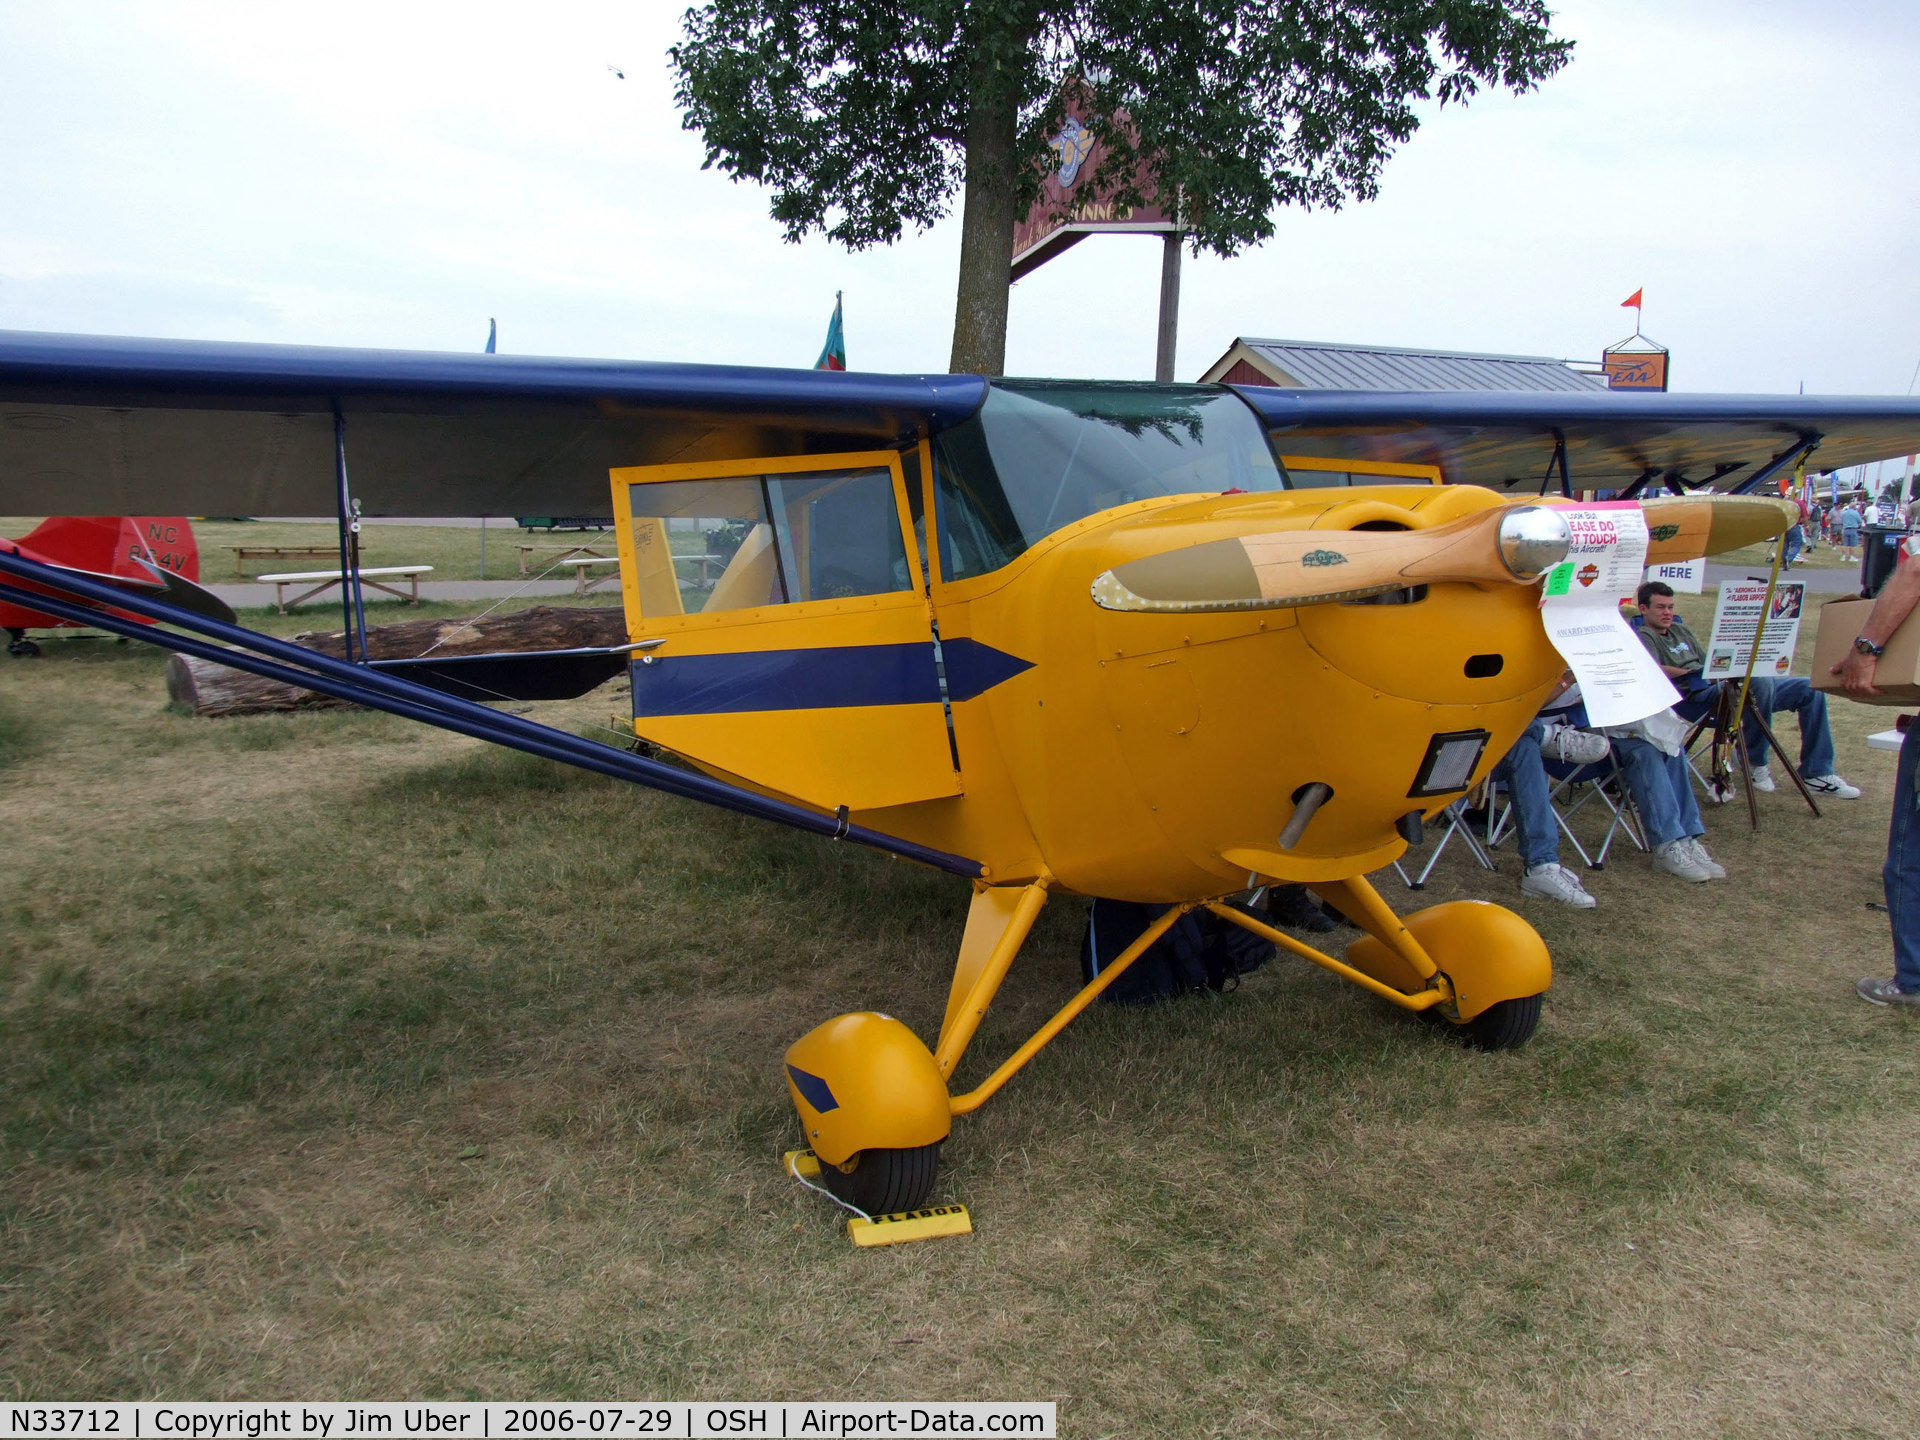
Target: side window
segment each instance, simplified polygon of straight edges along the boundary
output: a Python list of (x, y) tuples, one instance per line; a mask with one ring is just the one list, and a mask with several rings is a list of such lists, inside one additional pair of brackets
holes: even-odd
[(702, 613), (907, 591), (911, 584), (889, 470), (875, 467), (707, 480), (644, 482), (631, 485), (629, 495), (642, 608), (644, 613)]
[(1338, 461), (1330, 463), (1297, 456), (1283, 460), (1290, 487), (1296, 489), (1357, 486), (1442, 484), (1442, 478), (1438, 470), (1430, 466), (1379, 462), (1371, 462), (1376, 468), (1343, 468)]

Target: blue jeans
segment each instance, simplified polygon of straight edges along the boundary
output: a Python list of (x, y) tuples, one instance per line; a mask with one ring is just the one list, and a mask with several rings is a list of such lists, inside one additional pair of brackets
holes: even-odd
[(1783, 568), (1791, 566), (1804, 550), (1804, 531), (1801, 525), (1797, 524), (1788, 528), (1785, 537), (1785, 549), (1783, 557)]
[(1684, 754), (1668, 756), (1649, 741), (1636, 737), (1619, 737), (1613, 742), (1621, 759), (1631, 795), (1646, 826), (1650, 845), (1656, 849), (1674, 840), (1705, 834), (1693, 789), (1690, 771)]
[(1826, 695), (1813, 689), (1809, 680), (1799, 677), (1773, 678), (1754, 677), (1749, 702), (1751, 712), (1743, 727), (1748, 757), (1755, 767), (1768, 763), (1767, 743), (1754, 716), (1792, 710), (1797, 715), (1801, 739), (1800, 774), (1810, 777), (1829, 775), (1834, 772), (1835, 758)]
[(1916, 766), (1920, 764), (1920, 723), (1910, 727), (1900, 749), (1887, 856), (1883, 871), (1885, 896), (1890, 916), (1895, 959), (1895, 982), (1903, 992), (1920, 991), (1920, 814), (1916, 813)]
[(1528, 869), (1558, 862), (1558, 830), (1549, 799), (1550, 785), (1541, 756), (1541, 743), (1547, 726), (1537, 720), (1531, 724), (1493, 771), (1494, 778), (1507, 784), (1512, 799), (1516, 832), (1522, 860)]

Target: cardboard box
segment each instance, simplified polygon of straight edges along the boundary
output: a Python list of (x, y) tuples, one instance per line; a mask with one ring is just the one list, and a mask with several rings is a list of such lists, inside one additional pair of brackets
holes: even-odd
[(1842, 698), (1873, 705), (1910, 707), (1920, 703), (1920, 606), (1911, 614), (1890, 639), (1876, 667), (1876, 685), (1882, 694), (1866, 698), (1851, 696), (1842, 688), (1841, 677), (1831, 674), (1829, 668), (1845, 659), (1864, 625), (1875, 602), (1858, 598), (1831, 601), (1821, 606), (1811, 678), (1814, 689)]

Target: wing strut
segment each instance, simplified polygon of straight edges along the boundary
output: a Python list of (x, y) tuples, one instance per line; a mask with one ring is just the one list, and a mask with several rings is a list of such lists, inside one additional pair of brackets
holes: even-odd
[(368, 655), (363, 595), (360, 582), (359, 549), (360, 518), (358, 504), (351, 499), (347, 469), (345, 416), (336, 402), (333, 412), (334, 427), (336, 495), (340, 542), (340, 558), (342, 573), (343, 641), (347, 660), (353, 660), (356, 637), (361, 661), (366, 662)]
[(1555, 448), (1542, 479), (1539, 494), (1544, 497), (1557, 465), (1560, 475), (1560, 487), (1563, 498), (1570, 500), (1574, 498), (1568, 465), (1566, 438), (1563, 428), (1554, 426)]
[(1786, 468), (1801, 462), (1817, 448), (1823, 436), (1816, 433), (1802, 439), (1798, 445), (1779, 455), (1756, 471), (1754, 475), (1730, 488), (1728, 493), (1738, 495), (1750, 494), (1759, 486), (1772, 478)]
[[(341, 660), (5, 552), (0, 552), (0, 598), (89, 626), (514, 749), (823, 836), (842, 839), (972, 879), (985, 878), (981, 863), (762, 795), (397, 678), (370, 667)], [(194, 634), (183, 634), (130, 620), (113, 611), (130, 611)], [(51, 593), (24, 589), (8, 580), (31, 582)]]

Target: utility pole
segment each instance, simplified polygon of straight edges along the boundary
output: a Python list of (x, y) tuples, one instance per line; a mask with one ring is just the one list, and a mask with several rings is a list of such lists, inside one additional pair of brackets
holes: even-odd
[(1182, 236), (1177, 232), (1165, 233), (1160, 294), (1156, 367), (1156, 381), (1164, 383), (1173, 381), (1174, 376), (1178, 321)]

